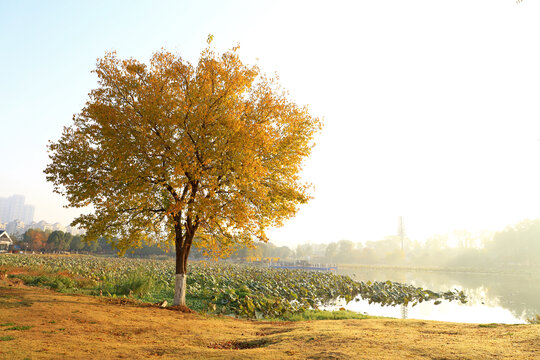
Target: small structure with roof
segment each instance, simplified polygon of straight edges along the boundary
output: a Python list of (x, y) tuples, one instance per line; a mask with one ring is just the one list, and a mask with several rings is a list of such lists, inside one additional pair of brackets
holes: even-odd
[(7, 252), (9, 249), (13, 244), (13, 240), (11, 239), (6, 231), (2, 229), (0, 229), (0, 252)]

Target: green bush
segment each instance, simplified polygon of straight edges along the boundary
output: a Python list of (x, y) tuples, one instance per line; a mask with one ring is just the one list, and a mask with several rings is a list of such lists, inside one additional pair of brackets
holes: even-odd
[(20, 274), (15, 276), (20, 279), (27, 285), (45, 287), (56, 290), (60, 291), (68, 289), (77, 288), (77, 284), (76, 280), (66, 277), (58, 275), (41, 275), (37, 276)]
[(108, 280), (103, 282), (99, 289), (103, 294), (107, 294), (121, 296), (134, 296), (142, 298), (149, 294), (151, 292), (159, 291), (152, 277), (140, 271), (136, 271), (129, 273), (126, 277)]

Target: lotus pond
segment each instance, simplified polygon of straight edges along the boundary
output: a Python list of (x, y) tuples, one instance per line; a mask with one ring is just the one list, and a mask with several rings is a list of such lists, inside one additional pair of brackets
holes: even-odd
[[(467, 303), (463, 305), (460, 301), (444, 302), (438, 306), (434, 306), (430, 303), (423, 303), (404, 311), (403, 307), (382, 307), (362, 301), (336, 305), (352, 311), (373, 315), (389, 317), (404, 317), (416, 319), (471, 323), (495, 323), (518, 324), (526, 323), (540, 313), (540, 273), (535, 269), (523, 269), (521, 273), (516, 271), (511, 272), (506, 269), (494, 269), (490, 271), (483, 269), (465, 271), (457, 269), (403, 269), (366, 266), (362, 267), (343, 267), (338, 270), (339, 274), (349, 276), (357, 281), (378, 280), (389, 280), (408, 283), (418, 287), (428, 288), (435, 291), (439, 291), (447, 289), (458, 289), (467, 295)], [(336, 309), (332, 306), (327, 309)]]
[[(252, 318), (286, 318), (292, 314), (300, 313), (338, 302), (346, 303), (363, 300), (383, 306), (414, 305), (431, 300), (436, 306), (443, 301), (458, 301), (462, 303), (467, 302), (465, 293), (455, 290), (437, 292), (392, 281), (355, 281), (348, 276), (325, 272), (266, 268), (222, 262), (196, 262), (188, 267), (186, 302), (188, 306), (198, 311)], [(16, 275), (28, 284), (49, 287), (57, 290), (115, 297), (124, 296), (151, 302), (166, 300), (171, 304), (174, 292), (174, 262), (169, 260), (154, 260), (84, 256), (58, 256), (15, 254), (2, 254), (0, 258), (0, 270), (17, 267), (33, 270), (40, 275)]]

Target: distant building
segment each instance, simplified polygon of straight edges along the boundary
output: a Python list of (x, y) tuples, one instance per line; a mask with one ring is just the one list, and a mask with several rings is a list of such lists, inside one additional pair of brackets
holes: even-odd
[(13, 195), (6, 198), (0, 197), (0, 222), (7, 223), (15, 220), (19, 220), (24, 222), (28, 224), (32, 222), (34, 217), (35, 207), (32, 205), (25, 204), (25, 197), (22, 195)]
[(42, 221), (29, 223), (24, 225), (24, 232), (30, 229), (34, 229), (44, 231), (51, 231), (49, 232), (57, 231), (61, 231), (65, 233), (68, 232), (74, 235), (78, 235), (84, 232), (77, 228), (67, 227), (58, 222), (52, 224), (45, 221), (41, 220)]
[(41, 220), (32, 227), (32, 228), (37, 229), (39, 229), (43, 231), (53, 231), (54, 226), (52, 224), (48, 223), (43, 220)]
[(53, 231), (59, 231), (66, 232), (66, 227), (61, 224), (57, 222), (58, 223), (53, 224), (52, 227)]
[(17, 219), (17, 220), (10, 221), (6, 226), (6, 231), (12, 234), (19, 234), (24, 233), (25, 229), (25, 225), (23, 221)]
[(5, 252), (9, 250), (9, 249), (13, 244), (13, 242), (6, 231), (2, 229), (0, 229), (0, 252)]
[(34, 217), (35, 209), (34, 205), (24, 205), (23, 209), (22, 220), (24, 223), (28, 224), (32, 222)]
[(52, 224), (42, 220), (38, 222), (32, 221), (28, 222), (18, 219), (4, 223), (0, 221), (0, 229), (4, 229), (13, 236), (15, 234), (24, 234), (27, 230), (32, 229), (51, 232), (56, 231), (68, 232), (74, 235), (80, 235), (85, 233), (81, 229), (74, 227), (67, 227), (58, 222)]
[(9, 222), (8, 217), (8, 203), (7, 198), (0, 197), (0, 222), (5, 222), (5, 223)]

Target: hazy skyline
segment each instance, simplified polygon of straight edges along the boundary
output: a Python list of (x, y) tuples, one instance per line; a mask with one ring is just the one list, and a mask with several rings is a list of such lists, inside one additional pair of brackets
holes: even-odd
[(2, 134), (0, 198), (22, 193), (36, 207), (35, 218), (67, 225), (80, 212), (76, 209), (63, 209), (64, 199), (53, 193), (42, 172), (48, 162), (46, 142), (59, 139), (63, 126), (69, 126), (73, 115), (81, 110), (91, 89), (96, 88), (95, 61), (107, 51), (116, 50), (120, 57), (133, 57), (145, 62), (160, 48), (178, 52), (186, 59), (195, 62), (209, 33), (214, 35), (214, 46), (220, 53), (239, 43), (243, 62), (257, 64), (267, 73), (278, 72), (282, 84), (297, 103), (309, 105), (312, 115), (324, 117), (325, 126), (317, 139), (317, 145), (304, 170), (305, 179), (314, 185), (312, 202), (301, 207), (297, 216), (269, 234), (271, 241), (292, 246), (306, 242), (329, 242), (345, 239), (356, 241), (376, 240), (397, 232), (398, 218), (404, 215), (406, 230), (410, 238), (422, 240), (432, 234), (449, 232), (455, 229), (498, 230), (527, 218), (540, 218), (540, 166), (540, 109), (537, 104), (540, 93), (540, 54), (535, 45), (540, 30), (538, 2), (526, 1), (518, 5), (513, 0), (453, 1), (391, 1), (381, 2), (359, 1), (306, 2), (192, 1), (80, 1), (14, 2), (0, 1), (0, 64), (3, 70), (0, 80), (0, 130)]

